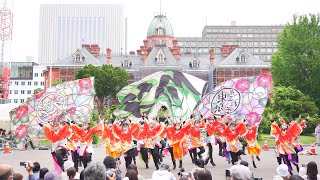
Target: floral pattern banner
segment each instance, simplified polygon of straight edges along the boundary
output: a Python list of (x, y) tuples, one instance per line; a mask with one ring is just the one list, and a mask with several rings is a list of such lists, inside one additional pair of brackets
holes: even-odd
[(27, 142), (28, 139), (37, 139), (43, 136), (42, 129), (39, 125), (39, 123), (45, 124), (51, 122), (58, 122), (62, 120), (69, 122), (73, 121), (77, 123), (89, 122), (91, 117), (94, 106), (94, 98), (95, 94), (94, 83), (94, 78), (92, 77), (73, 81), (65, 82), (47, 89), (35, 95), (19, 106), (11, 111), (10, 113), (12, 128), (14, 131), (14, 142), (17, 144), (21, 142)]
[(201, 102), (196, 106), (195, 111), (196, 112), (206, 117), (212, 116), (213, 113), (216, 116), (220, 116), (224, 113), (237, 116), (242, 116), (242, 118), (246, 119), (249, 123), (253, 125), (259, 122), (263, 113), (268, 100), (272, 82), (271, 76), (253, 76), (249, 77), (237, 78), (226, 81), (218, 86), (212, 91), (202, 98)]

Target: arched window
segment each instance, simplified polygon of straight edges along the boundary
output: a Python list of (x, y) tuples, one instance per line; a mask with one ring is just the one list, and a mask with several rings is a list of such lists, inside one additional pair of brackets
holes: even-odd
[(129, 67), (133, 64), (129, 61), (131, 60), (125, 59), (121, 62), (122, 66), (122, 67), (127, 68), (125, 67)]
[(163, 29), (161, 27), (157, 29), (157, 34), (160, 35), (164, 34), (163, 31)]
[(195, 68), (195, 67), (199, 67), (200, 61), (198, 59), (194, 59), (188, 64), (192, 67)]

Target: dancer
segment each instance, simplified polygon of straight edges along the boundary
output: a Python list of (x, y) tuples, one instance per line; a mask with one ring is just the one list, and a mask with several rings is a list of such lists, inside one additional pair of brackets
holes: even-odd
[[(205, 126), (204, 119), (202, 119), (198, 121), (194, 121), (193, 124), (189, 130), (189, 134), (191, 146), (190, 150), (192, 154), (192, 162), (193, 164), (198, 157), (201, 159), (202, 158), (202, 154), (206, 151), (205, 150), (203, 146), (203, 141), (201, 137), (200, 128), (205, 128)], [(199, 149), (199, 152), (197, 152), (197, 149)]]
[(260, 160), (259, 155), (261, 152), (261, 147), (257, 142), (257, 134), (258, 126), (256, 125), (252, 126), (252, 125), (248, 123), (247, 126), (247, 132), (245, 136), (244, 135), (244, 139), (247, 143), (247, 150), (249, 155), (251, 155), (251, 157), (254, 169), (255, 168), (257, 168), (255, 163), (254, 156), (256, 156), (256, 158), (259, 162)]
[(106, 154), (107, 154), (112, 157), (116, 159), (118, 159), (121, 154), (121, 143), (120, 139), (113, 134), (113, 123), (111, 119), (104, 125), (104, 133), (103, 131), (102, 139), (105, 140), (106, 144)]
[(279, 120), (281, 124), (280, 128), (279, 125), (273, 120), (271, 115), (270, 118), (272, 122), (270, 135), (275, 136), (276, 138), (276, 144), (277, 150), (282, 158), (284, 163), (289, 167), (289, 171), (291, 175), (292, 173), (292, 168), (291, 163), (292, 163), (296, 166), (298, 166), (298, 163), (294, 160), (294, 156), (296, 152), (292, 144), (292, 137), (296, 137), (302, 133), (302, 129), (298, 122), (293, 122), (291, 126), (288, 126), (288, 125), (282, 117), (278, 114)]
[[(175, 127), (169, 118), (167, 119), (168, 121), (168, 125), (169, 126), (165, 127), (164, 132), (167, 139), (168, 147), (173, 165), (173, 170), (176, 169), (176, 162), (173, 151), (173, 141), (174, 137), (173, 137), (175, 129)], [(180, 129), (180, 126), (179, 127)]]
[(55, 167), (57, 172), (62, 172), (64, 163), (64, 158), (66, 155), (66, 138), (70, 136), (71, 132), (69, 128), (69, 125), (62, 122), (60, 124), (60, 120), (61, 120), (63, 116), (61, 115), (57, 117), (52, 121), (52, 122), (45, 125), (39, 123), (40, 126), (43, 127), (44, 134), (48, 140), (52, 142), (52, 144), (51, 153), (54, 161)]
[[(170, 152), (173, 156), (175, 160), (179, 160), (179, 168), (181, 169), (183, 165), (182, 159), (184, 155), (184, 147), (186, 143), (187, 145), (186, 137), (187, 139), (187, 134), (190, 128), (193, 123), (191, 119), (183, 128), (180, 119), (180, 122), (176, 123), (174, 123), (174, 129), (168, 130), (167, 133), (168, 140), (170, 140), (172, 145), (172, 153)], [(175, 161), (174, 160), (174, 169), (176, 165)]]
[(113, 125), (113, 132), (116, 137), (120, 139), (121, 145), (121, 152), (125, 155), (126, 169), (132, 162), (132, 157), (134, 156), (133, 137), (137, 137), (139, 132), (139, 124), (137, 123), (130, 123), (129, 120), (127, 120), (119, 119), (115, 121)]
[(94, 126), (95, 127), (90, 127), (89, 123), (88, 122), (84, 122), (82, 125), (82, 127), (80, 127), (74, 124), (71, 124), (71, 128), (73, 133), (80, 137), (80, 146), (79, 159), (82, 163), (85, 169), (87, 167), (88, 163), (90, 163), (92, 160), (92, 155), (94, 152), (92, 145), (93, 135), (93, 133), (95, 133), (99, 136), (102, 136), (103, 130), (103, 118), (100, 117), (103, 115), (99, 115), (100, 123)]
[(210, 159), (210, 164), (211, 162), (212, 166), (216, 166), (216, 165), (213, 160), (212, 151), (213, 151), (212, 149), (213, 145), (215, 145), (217, 140), (216, 139), (215, 135), (216, 131), (216, 127), (218, 126), (219, 122), (214, 120), (214, 118), (210, 117), (208, 117), (206, 124), (207, 135), (209, 136), (210, 140), (211, 141), (207, 143), (207, 145), (209, 148), (208, 155), (209, 155), (207, 159), (205, 161), (205, 165), (207, 165)]
[(146, 168), (149, 168), (148, 163), (148, 151), (152, 151), (151, 152), (155, 166), (157, 170), (159, 169), (160, 159), (161, 159), (160, 150), (160, 143), (159, 139), (158, 139), (164, 128), (164, 127), (163, 123), (158, 123), (157, 125), (155, 121), (152, 121), (149, 123), (148, 124), (146, 119), (143, 120), (145, 121), (144, 126), (142, 132), (141, 131), (140, 137), (143, 137), (144, 145), (145, 146), (141, 147), (141, 153), (143, 160), (146, 164)]
[(74, 167), (75, 167), (77, 172), (78, 172), (78, 168), (80, 163), (82, 163), (79, 160), (80, 143), (80, 141), (81, 137), (77, 134), (73, 132), (71, 132), (71, 134), (67, 139), (67, 141), (66, 150), (71, 152), (73, 163), (74, 161)]
[(236, 122), (230, 122), (229, 124), (224, 131), (224, 133), (227, 138), (227, 146), (226, 148), (229, 153), (231, 157), (231, 162), (233, 165), (238, 161), (240, 157), (243, 153), (241, 149), (240, 151), (240, 146), (241, 144), (239, 140), (238, 136), (243, 136), (246, 134), (247, 130), (245, 124), (241, 121)]

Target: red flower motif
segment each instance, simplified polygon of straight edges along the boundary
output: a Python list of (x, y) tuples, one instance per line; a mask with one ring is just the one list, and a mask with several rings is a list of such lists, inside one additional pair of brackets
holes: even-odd
[(35, 95), (35, 98), (38, 99), (42, 97), (42, 96), (45, 92), (45, 90), (43, 90), (43, 91)]
[(270, 86), (271, 82), (271, 77), (269, 76), (259, 76), (257, 80), (258, 81), (257, 85), (258, 83), (258, 86), (260, 86), (264, 88), (266, 88)]
[(241, 79), (240, 81), (239, 79), (235, 86), (235, 88), (242, 92), (245, 91), (247, 91), (250, 87), (250, 85), (247, 79)]
[(73, 108), (69, 108), (67, 111), (67, 113), (72, 115), (75, 114), (76, 108), (77, 107), (71, 107)]
[(246, 117), (248, 121), (250, 124), (255, 124), (259, 122), (260, 118), (259, 119), (259, 114), (255, 112), (251, 112), (248, 114), (247, 115)]
[(27, 134), (28, 130), (29, 127), (26, 125), (21, 124), (20, 126), (16, 128), (15, 133), (15, 134), (17, 137), (17, 138), (21, 139)]
[(28, 107), (26, 106), (21, 106), (20, 108), (15, 111), (15, 113), (18, 119), (22, 118), (24, 116), (28, 113)]
[(87, 89), (90, 88), (91, 84), (91, 79), (89, 78), (83, 78), (85, 79), (80, 79), (79, 82), (80, 89), (81, 88)]

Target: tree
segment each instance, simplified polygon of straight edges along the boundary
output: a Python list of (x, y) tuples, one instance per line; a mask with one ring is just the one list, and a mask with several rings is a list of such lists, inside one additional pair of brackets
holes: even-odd
[(43, 89), (41, 88), (37, 88), (36, 90), (35, 88), (33, 95), (35, 95), (43, 91)]
[(78, 79), (90, 77), (95, 77), (95, 85), (94, 83), (96, 94), (96, 98), (99, 112), (102, 114), (105, 114), (104, 107), (105, 103), (109, 101), (111, 98), (115, 98), (117, 93), (125, 86), (128, 84), (128, 80), (129, 76), (127, 72), (123, 69), (118, 67), (114, 67), (111, 65), (104, 65), (101, 67), (99, 67), (91, 65), (86, 66), (79, 69), (75, 76), (76, 79)]
[(55, 80), (53, 83), (52, 81), (52, 86), (56, 86), (56, 85), (64, 83), (60, 80), (59, 79)]
[(277, 42), (278, 50), (272, 58), (272, 63), (271, 72), (275, 86), (290, 86), (299, 90), (315, 99), (317, 106), (320, 107), (320, 83), (319, 79), (320, 65), (320, 15), (309, 14), (309, 16), (305, 15), (301, 16), (294, 16), (293, 21), (285, 26), (282, 32), (278, 37)]
[(274, 88), (274, 93), (272, 98), (272, 102), (268, 103), (263, 116), (262, 123), (260, 126), (260, 130), (264, 133), (270, 133), (270, 125), (271, 123), (269, 119), (269, 114), (273, 115), (273, 118), (276, 119), (276, 114), (279, 113), (287, 121), (296, 119), (301, 114), (303, 118), (310, 114), (311, 117), (307, 125), (308, 126), (304, 131), (305, 134), (312, 134), (316, 124), (314, 122), (317, 117), (319, 110), (314, 101), (314, 100), (300, 91), (291, 87), (284, 87), (280, 86)]

